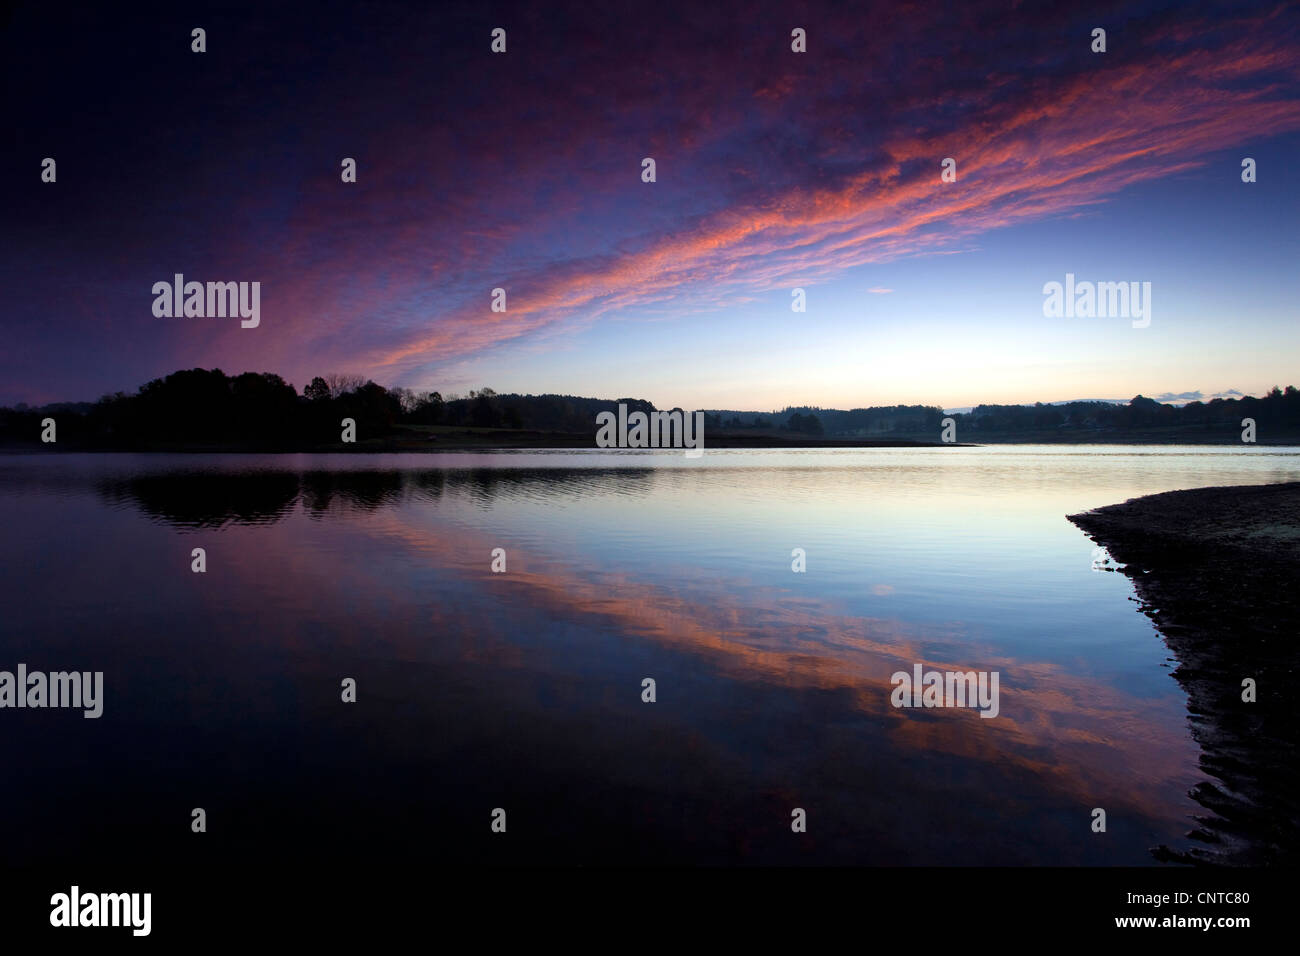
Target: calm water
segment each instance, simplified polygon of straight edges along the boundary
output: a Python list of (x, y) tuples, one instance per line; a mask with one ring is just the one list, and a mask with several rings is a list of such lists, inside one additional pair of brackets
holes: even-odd
[[(104, 716), (94, 721), (68, 710), (0, 710), (0, 840), (7, 862), (256, 860), (398, 862), (1020, 864), (1151, 863), (1150, 846), (1184, 847), (1198, 807), (1185, 793), (1202, 775), (1166, 647), (1133, 602), (1126, 577), (1092, 571), (1093, 545), (1064, 515), (1173, 488), (1297, 480), (1300, 449), (1024, 447), (706, 452), (705, 456), (555, 452), (378, 456), (0, 455), (3, 598), (0, 669), (104, 671)], [(1000, 672), (1000, 715), (993, 720), (964, 709), (894, 709), (889, 676), (918, 662), (928, 669)], [(189, 832), (193, 807), (207, 810), (208, 834)], [(1092, 807), (1107, 809), (1107, 833), (1090, 832)], [(807, 833), (790, 832), (794, 807), (807, 810)], [(341, 680), (356, 679), (358, 702), (340, 701)], [(190, 572), (194, 547), (206, 549), (207, 573)], [(507, 834), (489, 829), (495, 807), (507, 810)], [(491, 573), (492, 549), (506, 550), (507, 572)], [(805, 549), (807, 573), (791, 572), (793, 548)], [(657, 702), (641, 702), (644, 677), (656, 680)]]

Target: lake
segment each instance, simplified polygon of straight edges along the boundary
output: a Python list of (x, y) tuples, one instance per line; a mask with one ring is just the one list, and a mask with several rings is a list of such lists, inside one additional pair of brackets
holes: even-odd
[[(0, 455), (3, 596), (0, 671), (103, 671), (102, 717), (86, 720), (79, 709), (0, 708), (0, 824), (7, 863), (337, 861), (341, 855), (360, 863), (1019, 864), (1153, 864), (1152, 846), (1184, 847), (1200, 808), (1186, 791), (1204, 777), (1169, 653), (1121, 574), (1094, 571), (1094, 545), (1064, 516), (1143, 494), (1200, 486), (1265, 483), (1300, 479), (1300, 449), (1274, 447), (997, 446), (929, 449), (710, 450), (697, 460), (675, 453), (557, 451), (386, 455)], [(926, 670), (999, 674), (998, 715), (987, 720), (973, 707), (894, 707), (892, 674)], [(191, 833), (193, 809), (205, 810), (207, 833)], [(1093, 808), (1106, 810), (1106, 833), (1092, 832)], [(193, 549), (203, 548), (206, 571), (193, 572)], [(343, 702), (344, 680), (355, 681), (355, 702)]]

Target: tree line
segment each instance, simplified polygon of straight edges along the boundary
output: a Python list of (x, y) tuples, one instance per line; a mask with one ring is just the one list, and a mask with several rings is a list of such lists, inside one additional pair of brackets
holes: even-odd
[[(218, 369), (194, 368), (147, 382), (134, 394), (118, 392), (93, 403), (61, 403), (35, 408), (0, 408), (0, 443), (30, 443), (38, 440), (44, 418), (56, 417), (59, 440), (81, 446), (125, 449), (193, 445), (286, 449), (338, 444), (342, 419), (352, 418), (362, 439), (382, 438), (431, 426), (473, 429), (502, 429), (594, 437), (597, 413), (626, 405), (629, 412), (657, 410), (649, 401), (627, 398), (611, 400), (552, 394), (536, 395), (502, 394), (488, 388), (444, 396), (437, 391), (385, 387), (360, 376), (337, 374), (314, 377), (300, 392), (277, 374), (248, 372), (231, 376)], [(1248, 417), (1264, 427), (1300, 434), (1300, 390), (1275, 387), (1263, 398), (1217, 399), (1174, 406), (1138, 395), (1126, 404), (1080, 402), (1052, 405), (978, 405), (969, 412), (948, 415), (938, 406), (881, 406), (843, 410), (798, 405), (771, 412), (705, 410), (705, 431), (712, 434), (783, 433), (800, 438), (865, 438), (899, 436), (938, 436), (947, 417), (955, 421), (959, 440), (1048, 434), (1123, 437), (1126, 432), (1187, 429), (1229, 433)]]
[(385, 387), (359, 376), (339, 374), (314, 377), (300, 393), (278, 374), (248, 372), (231, 376), (218, 369), (192, 369), (179, 371), (143, 384), (135, 394), (117, 392), (92, 403), (59, 403), (38, 408), (0, 408), (0, 441), (11, 443), (35, 441), (45, 416), (56, 417), (59, 441), (90, 447), (145, 448), (175, 445), (233, 446), (271, 449), (306, 448), (339, 443), (343, 418), (352, 418), (361, 439), (386, 438), (414, 426), (498, 428), (595, 436), (596, 413), (626, 404), (630, 410), (654, 411), (653, 404), (639, 399), (604, 400), (572, 396), (500, 394), (489, 388), (443, 397), (439, 392)]

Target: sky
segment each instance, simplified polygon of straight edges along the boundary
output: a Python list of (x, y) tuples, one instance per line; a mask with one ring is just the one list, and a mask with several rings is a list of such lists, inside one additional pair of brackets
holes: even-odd
[[(447, 395), (472, 389), (648, 399), (660, 407), (748, 409), (1045, 401), (1260, 394), (1274, 385), (1299, 384), (1300, 8), (1283, 3), (960, 3), (489, 3), (65, 6), (21, 2), (0, 20), (0, 64), (8, 91), (0, 227), (0, 404), (92, 400), (186, 367), (275, 372), (301, 389), (314, 375), (338, 372)], [(260, 324), (243, 329), (237, 317), (155, 316), (153, 285), (180, 273), (189, 281), (260, 282)], [(1150, 319), (1044, 315), (1044, 285), (1076, 281), (1150, 283)], [(342, 181), (343, 158), (356, 159), (356, 182)], [(192, 51), (192, 29), (205, 30), (206, 52)], [(1245, 157), (1255, 159), (1256, 182), (1241, 181)], [(1106, 30), (1106, 52), (1093, 52), (1093, 29)], [(505, 312), (492, 312), (493, 289), (505, 289)], [(806, 53), (792, 50), (793, 29), (805, 30)], [(55, 159), (55, 182), (42, 182), (44, 158)], [(506, 52), (491, 50), (496, 27), (505, 29)], [(943, 159), (955, 159), (955, 182), (941, 178)], [(643, 182), (644, 158), (655, 159), (655, 182)], [(805, 312), (792, 311), (793, 289), (804, 289)]]

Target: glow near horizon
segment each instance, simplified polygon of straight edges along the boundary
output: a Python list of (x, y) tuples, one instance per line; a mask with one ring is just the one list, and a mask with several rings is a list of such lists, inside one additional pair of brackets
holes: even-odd
[[(620, 318), (546, 339), (544, 347), (524, 345), (456, 364), (456, 379), (433, 383), (445, 393), (490, 385), (500, 391), (645, 398), (662, 407), (770, 410), (801, 405), (841, 408), (902, 404), (966, 406), (1203, 393), (1205, 399), (1232, 390), (1259, 396), (1275, 385), (1300, 384), (1300, 319), (1289, 271), (1300, 258), (1300, 243), (1291, 224), (1299, 211), (1289, 195), (1270, 190), (1276, 202), (1255, 202), (1243, 211), (1233, 190), (1254, 188), (1235, 180), (1231, 156), (1218, 158), (1180, 182), (1134, 186), (1068, 223), (1061, 218), (988, 232), (950, 254), (913, 256), (854, 270), (830, 282), (806, 285), (807, 313), (790, 311), (790, 288), (778, 288), (744, 305), (675, 317)], [(1153, 322), (1141, 330), (1122, 318), (1044, 318), (1042, 283), (1063, 280), (1067, 271), (1086, 281), (1152, 281)], [(1167, 203), (1179, 189), (1195, 192), (1212, 235), (1181, 234), (1177, 222), (1149, 219), (1153, 204)], [(1277, 147), (1275, 171), (1286, 152)]]

